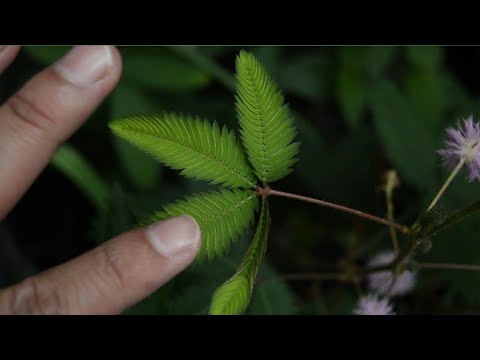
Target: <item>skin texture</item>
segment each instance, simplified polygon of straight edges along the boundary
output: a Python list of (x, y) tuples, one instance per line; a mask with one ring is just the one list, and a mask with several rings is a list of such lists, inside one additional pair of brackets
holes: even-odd
[[(180, 216), (151, 225), (148, 229), (139, 229), (122, 234), (73, 260), (27, 279), (16, 285), (0, 290), (0, 314), (117, 314), (136, 303), (156, 290), (188, 266), (195, 259), (201, 244), (201, 234), (197, 222), (189, 216)], [(117, 84), (121, 74), (121, 57), (116, 47), (85, 46), (73, 48), (63, 59), (42, 71), (31, 79), (15, 94), (0, 107), (0, 221), (8, 214), (45, 167), (59, 146), (73, 134)], [(0, 75), (14, 60), (19, 50), (15, 45), (0, 48)]]

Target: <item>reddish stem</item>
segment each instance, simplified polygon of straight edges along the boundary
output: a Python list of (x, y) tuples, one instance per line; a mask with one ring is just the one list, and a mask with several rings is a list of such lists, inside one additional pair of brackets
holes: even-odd
[(264, 188), (257, 188), (256, 191), (259, 196), (265, 196), (274, 195), (294, 199), (317, 204), (318, 205), (328, 207), (355, 215), (390, 227), (395, 228), (404, 233), (409, 232), (407, 227), (377, 216), (354, 209), (348, 207), (333, 203), (300, 195), (285, 192), (272, 189), (267, 186)]

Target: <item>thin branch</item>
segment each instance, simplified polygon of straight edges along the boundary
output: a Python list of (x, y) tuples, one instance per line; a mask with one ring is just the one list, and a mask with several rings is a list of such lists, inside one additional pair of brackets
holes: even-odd
[(391, 297), (394, 287), (398, 279), (398, 278), (397, 274), (394, 274), (392, 278), (386, 293), (386, 297)]
[[(387, 210), (387, 219), (393, 222), (395, 221), (394, 214), (393, 191), (399, 184), (397, 175), (395, 170), (391, 170), (387, 172), (385, 188), (385, 198)], [(398, 255), (399, 251), (399, 244), (397, 234), (394, 228), (389, 227), (390, 235), (392, 241), (392, 245), (395, 255)]]
[(467, 264), (445, 263), (420, 263), (416, 265), (422, 269), (442, 269), (459, 270), (463, 270), (480, 271), (480, 265)]
[(398, 224), (377, 216), (344, 206), (337, 204), (296, 194), (288, 193), (276, 190), (271, 189), (267, 187), (263, 189), (257, 189), (257, 193), (260, 195), (274, 195), (303, 201), (317, 204), (318, 205), (332, 208), (341, 211), (353, 214), (360, 217), (391, 227), (395, 228), (404, 233), (408, 233), (408, 229), (406, 226)]
[(459, 162), (445, 182), (436, 195), (429, 206), (427, 210), (428, 211), (430, 211), (435, 205), (440, 198), (446, 190), (451, 182), (461, 169), (467, 159), (464, 155)]

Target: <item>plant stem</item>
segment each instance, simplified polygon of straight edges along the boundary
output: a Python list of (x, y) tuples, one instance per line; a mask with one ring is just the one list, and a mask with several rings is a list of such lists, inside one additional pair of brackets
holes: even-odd
[(422, 235), (425, 239), (437, 233), (447, 227), (467, 216), (472, 214), (475, 212), (480, 211), (480, 200), (477, 200), (462, 209), (457, 211), (440, 224), (432, 228), (426, 233)]
[(465, 270), (480, 271), (480, 265), (463, 264), (447, 263), (419, 263), (418, 266), (423, 269), (440, 269), (461, 270)]
[(295, 194), (280, 191), (271, 189), (267, 187), (263, 189), (257, 189), (257, 193), (260, 195), (273, 195), (314, 203), (318, 205), (332, 208), (341, 211), (353, 214), (360, 217), (391, 227), (395, 228), (399, 230), (404, 233), (408, 233), (408, 229), (406, 226), (398, 224), (380, 217), (347, 207), (337, 204), (325, 201)]
[[(395, 171), (393, 169), (387, 173), (387, 178), (385, 186), (385, 196), (387, 211), (387, 220), (394, 222), (394, 215), (393, 196), (393, 192), (394, 188), (398, 185), (398, 179)], [(392, 241), (392, 245), (395, 255), (398, 255), (399, 251), (399, 246), (397, 234), (394, 228), (389, 227), (390, 235)]]
[(457, 165), (449, 176), (432, 201), (427, 210), (428, 211), (432, 209), (438, 201), (448, 187), (451, 182), (461, 169), (464, 164), (466, 160), (466, 157), (462, 157), (458, 164)]
[(394, 287), (397, 281), (398, 277), (396, 274), (394, 274), (387, 290), (386, 295), (387, 298), (391, 297)]

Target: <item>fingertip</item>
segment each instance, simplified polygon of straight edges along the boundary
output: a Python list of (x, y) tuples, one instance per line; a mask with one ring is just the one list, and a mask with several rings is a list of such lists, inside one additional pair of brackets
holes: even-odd
[(145, 228), (146, 235), (148, 240), (154, 249), (163, 256), (170, 258), (174, 257), (180, 253), (188, 255), (192, 261), (197, 255), (201, 246), (201, 230), (197, 221), (192, 217), (188, 215), (182, 215), (157, 222)]
[(15, 58), (20, 50), (20, 46), (6, 45), (0, 45), (0, 74), (8, 67)]
[(61, 78), (69, 83), (81, 88), (85, 88), (95, 86), (105, 86), (106, 82), (111, 88), (117, 83), (120, 77), (122, 67), (121, 56), (117, 49), (113, 46), (75, 46), (69, 51), (58, 61), (53, 65), (53, 69)]
[(122, 59), (120, 52), (116, 46), (108, 46), (111, 52), (112, 62), (112, 77), (115, 84), (120, 80), (123, 68), (123, 64)]

